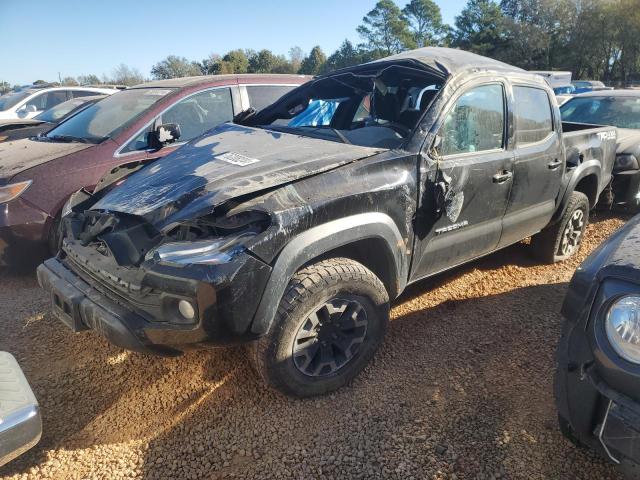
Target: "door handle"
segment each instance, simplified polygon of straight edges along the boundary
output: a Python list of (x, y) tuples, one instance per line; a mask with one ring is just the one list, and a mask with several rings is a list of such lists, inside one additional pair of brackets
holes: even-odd
[(513, 177), (513, 173), (510, 171), (505, 170), (493, 176), (493, 183), (497, 183), (499, 184), (504, 183)]
[(559, 168), (562, 164), (562, 162), (556, 159), (555, 160), (551, 162), (548, 164), (548, 168), (551, 170), (555, 170)]

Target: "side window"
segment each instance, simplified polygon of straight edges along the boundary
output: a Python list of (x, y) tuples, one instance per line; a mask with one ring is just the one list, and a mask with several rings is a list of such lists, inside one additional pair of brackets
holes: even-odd
[(34, 106), (37, 111), (43, 111), (53, 107), (67, 100), (67, 91), (52, 91), (50, 92), (40, 94), (28, 101), (25, 105), (28, 106)]
[(272, 104), (282, 96), (292, 90), (295, 87), (279, 85), (270, 85), (266, 86), (247, 86), (246, 88), (249, 100), (250, 106), (258, 110), (260, 110)]
[(371, 95), (369, 94), (364, 96), (354, 116), (352, 123), (357, 123), (366, 121), (370, 117), (371, 113)]
[[(175, 123), (180, 125), (181, 135), (179, 142), (186, 142), (223, 123), (233, 119), (233, 112), (231, 92), (229, 88), (220, 88), (199, 93), (184, 99), (175, 104), (158, 119), (160, 123)], [(149, 149), (149, 135), (153, 128), (153, 124), (134, 138), (122, 149), (122, 153), (145, 150)]]
[(233, 112), (231, 92), (229, 88), (222, 88), (202, 92), (182, 100), (162, 114), (161, 123), (175, 123), (180, 125), (181, 133), (180, 142), (188, 141), (221, 124), (233, 120)]
[(439, 133), (441, 140), (439, 152), (443, 156), (463, 153), (487, 151), (502, 148), (504, 144), (504, 91), (502, 86), (498, 84), (491, 84), (472, 88), (459, 97), (454, 106), (447, 115)]
[(551, 107), (546, 91), (534, 87), (514, 86), (515, 112), (516, 134), (516, 145), (521, 146), (541, 141), (547, 138), (553, 131), (553, 119)]

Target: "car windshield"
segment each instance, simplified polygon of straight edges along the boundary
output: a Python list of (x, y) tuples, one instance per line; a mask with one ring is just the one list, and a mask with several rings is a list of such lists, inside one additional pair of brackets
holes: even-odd
[(577, 97), (564, 104), (561, 108), (562, 121), (600, 125), (611, 125), (619, 128), (640, 129), (640, 96), (622, 96), (618, 97), (611, 96), (607, 97)]
[(18, 92), (13, 92), (0, 96), (0, 111), (4, 111), (10, 109), (21, 101), (29, 96), (33, 92), (27, 91), (22, 91)]
[(426, 73), (403, 67), (386, 68), (378, 75), (356, 75), (350, 72), (319, 79), (311, 84), (300, 87), (258, 115), (252, 124), (267, 129), (319, 138), (327, 140), (377, 148), (397, 148), (404, 142), (441, 88), (441, 82)]
[(46, 138), (53, 140), (73, 140), (95, 143), (100, 142), (107, 138), (112, 137), (130, 125), (139, 116), (143, 114), (157, 102), (173, 91), (173, 89), (141, 88), (121, 91), (108, 97), (101, 101), (92, 105), (64, 121), (47, 133)]
[(34, 119), (50, 123), (56, 123), (66, 115), (76, 108), (86, 103), (89, 97), (81, 97), (61, 103), (45, 111), (34, 117)]

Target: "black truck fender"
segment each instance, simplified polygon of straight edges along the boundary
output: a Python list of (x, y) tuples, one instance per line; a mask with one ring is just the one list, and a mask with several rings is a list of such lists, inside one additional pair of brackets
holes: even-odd
[(599, 187), (602, 171), (600, 160), (592, 159), (590, 160), (584, 160), (580, 165), (569, 171), (569, 177), (564, 190), (550, 224), (554, 223), (560, 219), (573, 192), (577, 190), (587, 195), (592, 209), (595, 205), (601, 192)]
[(312, 228), (296, 236), (285, 246), (277, 258), (254, 317), (251, 330), (255, 335), (262, 335), (268, 332), (275, 317), (279, 303), (291, 278), (302, 266), (327, 253), (353, 243), (369, 239), (378, 239), (383, 246), (385, 251), (370, 252), (372, 256), (387, 256), (389, 265), (389, 278), (387, 284), (390, 298), (396, 297), (406, 286), (408, 275), (408, 264), (407, 245), (394, 221), (388, 215), (378, 212), (370, 212), (337, 219)]

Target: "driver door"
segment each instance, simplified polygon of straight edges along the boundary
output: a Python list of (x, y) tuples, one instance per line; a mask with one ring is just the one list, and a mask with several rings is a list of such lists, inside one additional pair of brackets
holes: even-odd
[(412, 267), (411, 280), (415, 280), (434, 274), (488, 253), (497, 247), (502, 231), (502, 222), (510, 192), (513, 166), (513, 152), (507, 148), (507, 88), (502, 82), (478, 83), (464, 89), (445, 110), (437, 131), (438, 146), (429, 153), (428, 167), (422, 168), (421, 181), (424, 191), (415, 224), (416, 242)]

